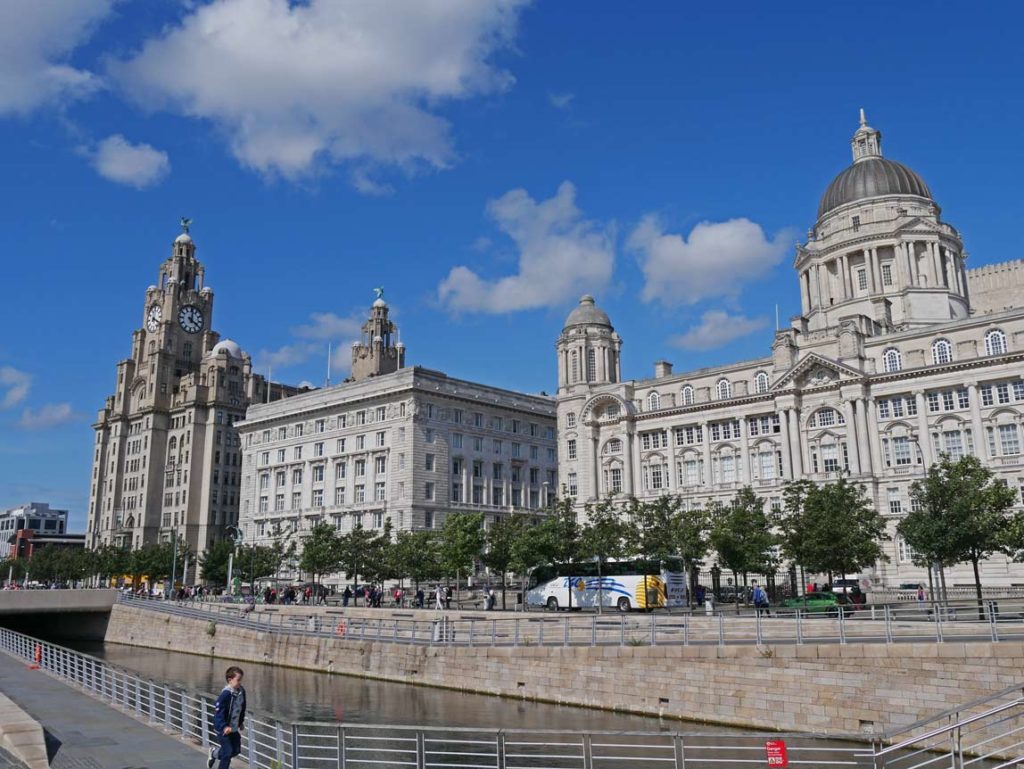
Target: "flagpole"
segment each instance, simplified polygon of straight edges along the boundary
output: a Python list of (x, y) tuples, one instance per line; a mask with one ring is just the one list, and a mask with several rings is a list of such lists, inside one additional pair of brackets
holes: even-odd
[(331, 376), (331, 365), (332, 345), (330, 341), (328, 344), (327, 367), (327, 371), (326, 386), (330, 386)]

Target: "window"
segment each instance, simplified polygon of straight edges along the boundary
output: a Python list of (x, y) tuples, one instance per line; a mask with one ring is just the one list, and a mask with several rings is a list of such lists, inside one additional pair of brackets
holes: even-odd
[(365, 449), (365, 435), (360, 435), (356, 437), (356, 449), (361, 450)]
[(312, 507), (323, 507), (323, 489), (317, 489), (312, 491)]
[(910, 442), (909, 438), (905, 436), (894, 437), (892, 441), (894, 464), (897, 466), (903, 466), (910, 465), (912, 461)]
[(314, 450), (313, 455), (319, 457), (324, 455), (324, 444), (321, 442), (317, 442), (319, 443), (314, 444)]
[(759, 372), (755, 377), (755, 391), (758, 393), (766, 393), (769, 388), (769, 382), (768, 375), (764, 372)]
[(993, 393), (993, 387), (990, 385), (984, 385), (980, 387), (982, 397), (982, 406), (991, 406), (994, 404)]
[(892, 265), (889, 263), (881, 264), (881, 270), (882, 282), (884, 286), (893, 286), (892, 269)]
[(938, 339), (932, 344), (933, 363), (937, 365), (949, 364), (952, 360), (952, 347), (950, 342), (945, 339)]
[(688, 487), (699, 485), (699, 461), (696, 459), (686, 459), (680, 465), (680, 485)]
[(321, 464), (312, 467), (312, 478), (313, 482), (322, 482), (324, 479), (324, 466)]
[(618, 467), (614, 467), (609, 469), (607, 476), (608, 480), (606, 484), (609, 492), (614, 493), (620, 493), (622, 490), (622, 469)]
[(366, 425), (366, 410), (361, 410), (356, 413), (356, 425)]
[(716, 386), (717, 398), (720, 400), (731, 398), (731, 383), (726, 379), (720, 379)]
[(868, 283), (867, 272), (865, 268), (861, 268), (857, 270), (857, 275), (858, 289), (861, 291), (866, 291), (868, 287)]
[(361, 477), (365, 476), (366, 472), (366, 460), (360, 459), (355, 461), (355, 473), (356, 477)]
[(282, 493), (280, 493), (275, 495), (274, 511), (277, 512), (283, 511), (285, 508), (285, 495)]
[(453, 433), (451, 436), (451, 445), (453, 449), (459, 449), (463, 448), (463, 435), (458, 433)]
[(340, 486), (335, 488), (335, 492), (334, 505), (345, 505), (345, 486)]
[(852, 227), (854, 231), (859, 231), (861, 223), (860, 216), (855, 215), (851, 217)]
[(885, 372), (896, 372), (901, 370), (902, 366), (902, 362), (900, 352), (895, 348), (888, 348), (883, 354), (883, 367)]
[(342, 479), (346, 477), (346, 471), (347, 463), (343, 461), (335, 463), (335, 475), (336, 479)]
[(573, 460), (577, 459), (577, 443), (575, 439), (569, 439), (567, 442), (567, 455), (568, 459)]
[(962, 434), (959, 430), (953, 430), (942, 432), (942, 449), (953, 461), (958, 460), (963, 457), (964, 453), (963, 451)]
[(660, 408), (660, 395), (656, 392), (652, 392), (648, 395), (647, 402), (648, 406), (648, 410), (655, 410)]
[(887, 490), (888, 506), (890, 514), (898, 515), (902, 514), (902, 502), (900, 496), (900, 492), (898, 488), (890, 488)]
[(293, 491), (291, 498), (291, 510), (299, 510), (302, 508), (301, 497), (301, 491)]
[(592, 382), (596, 380), (596, 351), (590, 348), (587, 352), (587, 359), (586, 367), (587, 381)]
[(902, 563), (912, 563), (916, 557), (916, 553), (905, 540), (902, 536), (898, 536), (896, 541), (897, 547), (897, 553), (898, 561)]
[(1007, 346), (1006, 337), (1003, 331), (996, 329), (988, 332), (985, 337), (985, 344), (986, 354), (990, 356), (1006, 354), (1007, 350)]
[(761, 451), (758, 456), (760, 469), (760, 475), (761, 479), (775, 479), (777, 466), (775, 451)]
[(292, 484), (294, 485), (301, 484), (303, 479), (303, 472), (302, 468), (295, 468), (292, 472)]
[(386, 418), (386, 407), (381, 406), (376, 408), (375, 413), (375, 421), (378, 422), (384, 421)]
[(336, 445), (336, 453), (345, 453), (345, 440), (346, 439), (342, 438), (337, 440)]
[(694, 401), (694, 389), (690, 384), (683, 387), (681, 392), (682, 396), (682, 405), (693, 405)]
[(503, 449), (502, 441), (495, 439), (492, 441), (493, 447), (493, 453), (497, 454), (501, 454)]
[(574, 350), (570, 353), (571, 367), (571, 382), (575, 383), (579, 381), (579, 367), (578, 352)]
[(434, 443), (435, 437), (434, 431), (428, 428), (424, 432), (424, 439), (426, 443)]
[(355, 486), (354, 495), (354, 503), (365, 503), (365, 485), (359, 484)]
[(725, 483), (735, 482), (736, 476), (735, 458), (732, 454), (723, 455), (719, 458), (720, 474), (720, 482)]
[(315, 421), (315, 433), (321, 433), (325, 431), (325, 420), (321, 419)]
[(843, 420), (834, 408), (826, 407), (819, 410), (816, 414), (814, 422), (815, 426), (820, 427), (825, 427), (843, 423)]
[(385, 446), (385, 435), (386, 435), (384, 431), (380, 431), (375, 434), (375, 446), (379, 448)]
[(566, 428), (572, 428), (576, 427), (576, 416), (574, 412), (569, 412), (566, 416)]
[(838, 448), (836, 444), (826, 444), (821, 446), (821, 455), (823, 462), (823, 469), (825, 473), (835, 473), (839, 471)]
[(297, 424), (294, 428), (294, 432), (295, 436), (300, 437), (303, 435), (304, 429), (304, 424)]
[(425, 454), (425, 469), (428, 471), (434, 471), (435, 467), (435, 455), (431, 453)]
[(382, 475), (386, 473), (387, 469), (387, 458), (384, 456), (380, 456), (375, 458), (375, 473), (378, 475)]
[(615, 438), (608, 441), (605, 446), (605, 453), (612, 454), (617, 454), (622, 452), (622, 443), (621, 439)]
[(374, 501), (386, 501), (386, 485), (384, 481), (379, 481), (375, 483), (374, 492)]
[(574, 497), (578, 495), (578, 488), (577, 473), (573, 472), (567, 473), (567, 492), (569, 496)]
[(999, 425), (999, 433), (1001, 452), (1002, 456), (1018, 455), (1020, 452), (1018, 429), (1016, 424)]

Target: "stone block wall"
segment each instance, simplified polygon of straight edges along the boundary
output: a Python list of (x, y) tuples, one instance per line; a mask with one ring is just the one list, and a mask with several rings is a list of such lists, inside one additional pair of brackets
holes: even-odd
[(207, 620), (191, 619), (116, 604), (108, 629), (106, 642), (193, 653), (460, 690), (754, 728), (841, 734), (884, 730), (912, 723), (955, 705), (986, 696), (1019, 682), (1024, 672), (1024, 642), (978, 643), (932, 643), (748, 646), (648, 646), (447, 648), (285, 635), (220, 624), (210, 637)]

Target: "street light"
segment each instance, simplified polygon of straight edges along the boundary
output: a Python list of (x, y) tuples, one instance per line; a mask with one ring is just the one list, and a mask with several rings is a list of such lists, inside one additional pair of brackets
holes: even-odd
[[(936, 581), (939, 583), (939, 588), (941, 595), (941, 600), (944, 604), (947, 599), (945, 588), (945, 579), (944, 570), (940, 561), (934, 560), (931, 565), (928, 572), (929, 580), (929, 585), (934, 601)], [(928, 464), (926, 459), (920, 442), (920, 438), (916, 436), (911, 436), (909, 442), (916, 448), (924, 477), (927, 479), (928, 471)], [(938, 575), (938, 580), (935, 579), (934, 575)]]

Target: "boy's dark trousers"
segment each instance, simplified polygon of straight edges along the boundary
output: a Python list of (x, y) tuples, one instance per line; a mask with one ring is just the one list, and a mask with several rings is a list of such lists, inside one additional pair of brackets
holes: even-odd
[(231, 759), (239, 754), (241, 750), (241, 734), (237, 731), (230, 732), (232, 733), (219, 735), (220, 750), (218, 754), (219, 762), (218, 769), (229, 769), (230, 765)]

